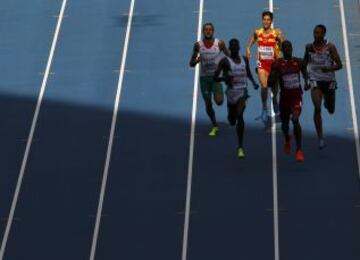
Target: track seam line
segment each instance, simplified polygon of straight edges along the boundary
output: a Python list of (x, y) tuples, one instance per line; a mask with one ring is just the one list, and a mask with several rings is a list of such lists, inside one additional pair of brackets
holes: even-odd
[[(274, 260), (280, 260), (279, 231), (279, 217), (278, 194), (278, 187), (277, 156), (277, 152), (276, 123), (276, 119), (275, 115), (273, 111), (273, 107), (272, 100), (270, 100), (271, 120), (272, 120), (271, 124), (272, 124), (271, 128), (272, 142), (272, 164), (273, 198), (273, 215), (274, 249)], [(269, 0), (269, 11), (274, 13), (274, 4), (273, 0)], [(271, 99), (273, 96), (271, 92)]]
[[(189, 229), (190, 220), (191, 198), (193, 171), (194, 152), (195, 140), (196, 114), (197, 114), (197, 102), (199, 83), (199, 65), (197, 65), (195, 70), (194, 77), (193, 103), (192, 110), (192, 114), (190, 136), (189, 158), (188, 161), (188, 172), (187, 170), (188, 176), (187, 180), (186, 201), (185, 209), (184, 230), (183, 235), (182, 260), (187, 260), (188, 245)], [(203, 18), (204, 6), (204, 0), (199, 0), (199, 13), (198, 20), (197, 37), (197, 41), (201, 41), (202, 29)]]
[(101, 222), (101, 217), (104, 201), (110, 164), (113, 145), (116, 126), (118, 112), (120, 103), (120, 99), (123, 85), (126, 63), (127, 56), (129, 44), (131, 30), (134, 13), (135, 0), (131, 0), (128, 16), (128, 19), (126, 33), (124, 44), (118, 83), (114, 106), (109, 140), (107, 150), (105, 163), (99, 199), (93, 236), (91, 249), (90, 256), (89, 260), (93, 260), (95, 259), (97, 243), (98, 239), (100, 226)]
[(353, 132), (355, 141), (357, 160), (358, 170), (358, 174), (360, 178), (360, 148), (359, 131), (357, 117), (356, 106), (354, 94), (353, 83), (352, 71), (351, 62), (349, 51), (349, 46), (348, 41), (346, 21), (344, 6), (343, 0), (339, 0), (340, 12), (341, 18), (341, 22), (343, 34), (343, 42), (345, 51), (345, 55), (347, 76), (349, 87), (349, 92), (351, 109), (353, 125)]
[(66, 6), (67, 0), (63, 0), (60, 11), (54, 35), (48, 59), (43, 79), (34, 114), (29, 134), (27, 141), (24, 155), (21, 166), (20, 171), (15, 190), (10, 210), (9, 215), (4, 234), (1, 245), (0, 252), (0, 260), (4, 258), (7, 243), (12, 225), (17, 204), (25, 172), (26, 167), (30, 152), (39, 115), (47, 84), (50, 73), (52, 62), (56, 48), (57, 43)]

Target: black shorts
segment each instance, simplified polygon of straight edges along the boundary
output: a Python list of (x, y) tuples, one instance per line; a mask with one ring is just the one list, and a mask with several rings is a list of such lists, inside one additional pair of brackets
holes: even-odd
[(337, 82), (335, 81), (316, 81), (315, 83), (316, 85), (312, 87), (320, 89), (325, 95), (335, 93), (335, 91), (337, 88)]

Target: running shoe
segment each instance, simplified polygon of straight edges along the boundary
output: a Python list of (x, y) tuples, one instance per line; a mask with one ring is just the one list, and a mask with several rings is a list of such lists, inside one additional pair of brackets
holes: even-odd
[(211, 137), (215, 137), (216, 136), (218, 131), (219, 131), (219, 127), (215, 126), (213, 127), (212, 128), (208, 135)]
[(286, 139), (284, 145), (284, 150), (285, 154), (291, 154), (292, 149), (291, 145), (291, 141), (290, 136), (288, 139), (287, 137), (287, 141)]
[(325, 143), (324, 139), (320, 139), (319, 142), (319, 148), (320, 150), (325, 148), (326, 147), (326, 143)]
[(298, 150), (296, 153), (296, 159), (299, 163), (300, 162), (304, 161), (304, 155), (302, 151), (303, 150)]
[(243, 159), (245, 156), (244, 149), (243, 148), (239, 148), (238, 151), (238, 157), (239, 159)]
[(262, 121), (265, 122), (267, 121), (268, 117), (267, 109), (263, 109), (261, 115), (262, 116), (260, 116)]

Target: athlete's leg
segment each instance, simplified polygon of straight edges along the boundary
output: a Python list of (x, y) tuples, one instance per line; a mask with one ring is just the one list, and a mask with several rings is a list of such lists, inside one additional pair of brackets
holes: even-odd
[(290, 119), (291, 109), (287, 103), (286, 104), (284, 100), (280, 100), (280, 112), (281, 126), (283, 134), (285, 139), (284, 146), (284, 151), (286, 154), (290, 154), (291, 152), (291, 147), (289, 131), (289, 123)]
[(259, 81), (261, 85), (261, 94), (262, 106), (263, 110), (266, 110), (267, 108), (267, 103), (268, 93), (267, 82), (269, 74), (266, 70), (259, 68), (258, 69), (258, 73)]
[(294, 109), (292, 114), (292, 118), (293, 126), (294, 127), (293, 131), (296, 141), (296, 149), (297, 151), (302, 150), (302, 129), (300, 124), (299, 119), (301, 112), (301, 110), (299, 109)]
[(238, 144), (239, 148), (242, 148), (243, 146), (243, 140), (244, 134), (245, 124), (243, 116), (246, 106), (246, 97), (241, 97), (243, 98), (240, 98), (237, 104), (237, 123), (236, 127), (238, 139)]
[(227, 105), (228, 111), (228, 121), (231, 126), (235, 126), (235, 125), (237, 121), (237, 106), (236, 104), (232, 104), (228, 103)]
[(211, 92), (212, 84), (212, 79), (211, 79), (208, 77), (201, 77), (200, 80), (201, 91), (203, 99), (204, 99), (206, 112), (210, 119), (214, 127), (217, 127), (218, 124), (217, 123), (214, 108), (213, 110), (212, 97), (211, 98), (212, 90)]
[(324, 103), (325, 107), (328, 111), (331, 115), (332, 114), (335, 112), (335, 100), (336, 96), (335, 93), (335, 89), (329, 88), (331, 89), (326, 89), (328, 90), (324, 92)]
[(313, 118), (317, 134), (319, 140), (323, 140), (322, 118), (321, 115), (321, 106), (323, 94), (321, 89), (317, 87), (316, 88), (312, 88), (311, 92), (312, 100), (314, 107), (314, 114)]
[(212, 91), (214, 96), (214, 100), (217, 105), (219, 106), (223, 104), (224, 100), (224, 95), (223, 88), (222, 84), (217, 82), (213, 82), (212, 85)]

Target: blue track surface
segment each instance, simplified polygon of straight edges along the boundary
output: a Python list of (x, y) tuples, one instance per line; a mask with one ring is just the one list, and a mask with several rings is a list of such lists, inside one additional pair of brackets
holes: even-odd
[[(4, 257), (10, 260), (72, 260), (89, 259), (121, 60), (123, 51), (130, 1), (68, 0), (49, 79), (41, 109)], [(158, 260), (180, 260), (182, 253), (189, 152), (194, 71), (187, 67), (195, 38), (198, 19), (198, 1), (136, 0), (124, 80), (95, 259)], [(202, 99), (199, 95), (196, 121), (192, 191), (187, 260), (274, 259), (273, 199), (271, 133), (256, 119), (261, 109), (259, 92), (251, 89), (245, 116), (246, 127), (245, 140), (246, 160), (237, 161), (235, 129), (229, 127), (226, 121), (226, 105), (216, 109), (220, 127), (219, 136), (213, 139), (208, 138), (209, 124)], [(309, 93), (305, 93), (302, 119), (305, 161), (301, 164), (295, 162), (294, 156), (285, 156), (282, 151), (282, 134), (277, 132), (280, 259), (303, 260), (360, 260), (360, 189), (347, 77), (345, 68), (337, 73), (338, 85), (336, 115), (330, 116), (323, 110), (324, 127), (328, 148), (318, 151), (312, 116), (313, 110)], [(0, 4), (0, 117), (2, 121), (0, 129), (0, 240), (3, 237), (46, 64), (62, 0), (45, 1), (3, 0)], [(295, 55), (303, 57), (305, 43), (312, 41), (312, 30), (315, 24), (324, 23), (328, 28), (328, 39), (335, 43), (344, 61), (344, 48), (338, 1), (330, 0), (297, 1), (275, 0), (275, 23), (294, 44)], [(260, 13), (269, 6), (269, 1), (205, 0), (204, 21), (212, 21), (216, 27), (216, 36), (227, 41), (234, 37), (240, 39), (243, 53), (250, 34), (261, 25)], [(357, 0), (344, 0), (355, 92), (356, 110), (360, 120), (360, 44), (360, 14)]]

